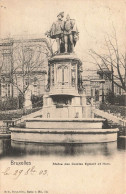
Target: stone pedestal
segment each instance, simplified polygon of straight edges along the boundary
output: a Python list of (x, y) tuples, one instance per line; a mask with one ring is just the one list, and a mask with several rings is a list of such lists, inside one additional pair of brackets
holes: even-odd
[(71, 54), (68, 55), (57, 55), (50, 59), (49, 64), (49, 79), (48, 84), (50, 87), (48, 95), (44, 95), (43, 100), (43, 118), (91, 118), (93, 117), (92, 112), (92, 105), (87, 105), (86, 95), (84, 91), (82, 91), (79, 95), (79, 91), (81, 80), (81, 69), (82, 69), (81, 65), (82, 65), (80, 60), (76, 57), (76, 55)]

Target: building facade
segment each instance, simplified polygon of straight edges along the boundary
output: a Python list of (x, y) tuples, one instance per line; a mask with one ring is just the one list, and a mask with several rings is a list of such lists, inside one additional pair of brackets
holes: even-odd
[(47, 47), (47, 43), (45, 39), (3, 39), (0, 43), (0, 96), (3, 101), (9, 97), (17, 97), (30, 86), (31, 91), (31, 95), (32, 94), (36, 96), (39, 96), (44, 94), (47, 82), (47, 74), (48, 62), (47, 58), (48, 58), (49, 51)]
[[(95, 69), (95, 70), (86, 69), (83, 71), (82, 84), (83, 82), (83, 87), (85, 90), (86, 94), (89, 98), (89, 100), (92, 96), (93, 98), (95, 103), (98, 104), (101, 102), (105, 102), (104, 101), (109, 90), (111, 90), (111, 82), (105, 75), (101, 75), (101, 71), (100, 73), (99, 70)], [(109, 71), (108, 73), (110, 73)]]

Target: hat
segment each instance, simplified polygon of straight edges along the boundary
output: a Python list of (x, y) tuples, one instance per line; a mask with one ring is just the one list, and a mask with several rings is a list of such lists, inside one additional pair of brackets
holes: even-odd
[(64, 12), (60, 12), (57, 16), (57, 18), (60, 14), (63, 18), (64, 16)]

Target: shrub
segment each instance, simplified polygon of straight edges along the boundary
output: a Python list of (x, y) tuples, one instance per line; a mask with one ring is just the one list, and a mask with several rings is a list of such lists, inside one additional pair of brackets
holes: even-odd
[(105, 101), (111, 104), (114, 104), (115, 98), (116, 97), (114, 93), (113, 95), (113, 93), (110, 89), (106, 95)]
[(42, 95), (38, 96), (33, 95), (31, 96), (32, 106), (33, 108), (40, 107), (44, 106), (43, 105), (43, 96)]
[(113, 93), (110, 89), (106, 95), (106, 102), (110, 103), (111, 104), (115, 104), (121, 106), (125, 106), (126, 104), (126, 96), (124, 95), (117, 95), (113, 94)]
[(120, 116), (125, 117), (126, 117), (126, 107), (125, 106), (121, 106), (113, 105), (105, 103), (101, 103), (100, 106), (100, 110), (109, 111), (107, 112), (114, 113), (116, 116), (116, 114), (120, 114)]
[(126, 106), (126, 96), (124, 95), (119, 95), (115, 97), (115, 104), (116, 104), (120, 106)]
[(5, 110), (14, 110), (18, 108), (18, 98), (14, 97), (16, 98), (10, 97), (9, 98), (5, 99), (7, 100), (1, 101), (0, 106), (0, 110), (4, 111)]

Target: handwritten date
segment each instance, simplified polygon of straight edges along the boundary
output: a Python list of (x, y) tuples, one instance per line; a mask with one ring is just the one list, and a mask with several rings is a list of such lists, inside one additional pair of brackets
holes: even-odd
[(8, 176), (12, 175), (16, 180), (18, 178), (22, 175), (26, 176), (29, 175), (33, 175), (31, 176), (35, 175), (39, 175), (46, 176), (48, 175), (48, 171), (46, 170), (37, 170), (35, 166), (33, 166), (25, 170), (21, 169), (18, 169), (14, 170), (10, 167), (8, 167), (4, 170), (6, 171), (1, 172), (4, 174), (2, 175)]

